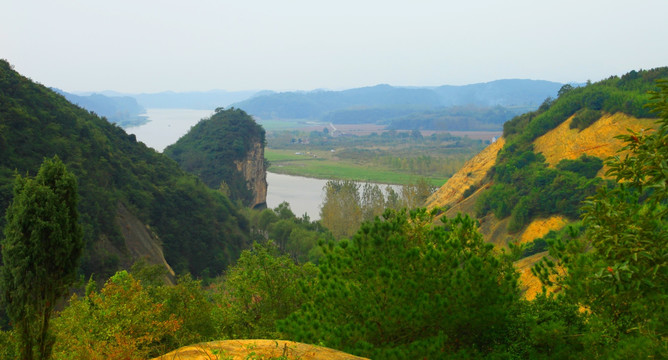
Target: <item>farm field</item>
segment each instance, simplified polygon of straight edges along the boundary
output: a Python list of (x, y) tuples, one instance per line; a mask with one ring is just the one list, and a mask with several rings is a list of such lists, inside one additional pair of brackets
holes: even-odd
[[(500, 134), (491, 132), (468, 132), (462, 136), (456, 136), (451, 133), (441, 132), (399, 131), (385, 131), (378, 125), (336, 125), (333, 129), (331, 125), (318, 128), (276, 131), (269, 131), (267, 135), (267, 147), (264, 154), (270, 163), (269, 172), (326, 179), (335, 179), (403, 185), (413, 183), (420, 179), (424, 179), (433, 186), (440, 186), (468, 160), (486, 146), (493, 137)], [(336, 136), (330, 135), (335, 131)]]

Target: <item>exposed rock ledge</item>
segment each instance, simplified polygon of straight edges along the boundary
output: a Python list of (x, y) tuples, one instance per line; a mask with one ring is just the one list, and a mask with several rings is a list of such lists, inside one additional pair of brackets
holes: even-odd
[(428, 198), (427, 203), (428, 208), (448, 206), (449, 207), (462, 200), (464, 192), (473, 185), (479, 185), (491, 167), (495, 164), (497, 155), (505, 143), (505, 139), (501, 137), (495, 142), (489, 145), (478, 154), (464, 164), (464, 166), (456, 173), (438, 190)]
[(365, 358), (352, 355), (328, 348), (289, 341), (279, 340), (226, 340), (224, 341), (215, 341), (187, 346), (153, 359), (154, 360), (168, 360), (177, 359), (182, 360), (239, 359), (260, 358), (264, 359), (277, 358), (308, 360), (364, 360)]
[(246, 181), (248, 189), (252, 191), (253, 195), (253, 199), (250, 205), (251, 208), (266, 208), (266, 202), (267, 188), (266, 173), (267, 167), (264, 158), (264, 145), (260, 142), (256, 142), (242, 161), (235, 161), (236, 168), (243, 176)]

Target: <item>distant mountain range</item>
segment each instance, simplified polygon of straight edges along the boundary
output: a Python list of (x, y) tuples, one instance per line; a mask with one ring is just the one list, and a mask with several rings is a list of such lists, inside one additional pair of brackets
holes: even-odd
[[(99, 94), (81, 93), (80, 96), (62, 93), (71, 101), (114, 121), (114, 116), (92, 106), (100, 103), (104, 95), (116, 102), (134, 99), (137, 105), (129, 104), (128, 113), (139, 106), (145, 108), (180, 108), (213, 110), (217, 108), (230, 106), (242, 109), (259, 120), (311, 120), (345, 124), (373, 123), (386, 125), (395, 129), (500, 130), (503, 123), (518, 114), (535, 109), (548, 97), (556, 97), (558, 90), (565, 84), (540, 80), (509, 79), (461, 86), (446, 85), (437, 87), (398, 87), (385, 84), (339, 91), (323, 90), (282, 92), (264, 91), (236, 91), (214, 90), (202, 92), (165, 92), (146, 94), (125, 94), (109, 91)], [(116, 121), (123, 127), (123, 122)]]
[(107, 119), (110, 123), (115, 123), (122, 127), (138, 126), (148, 121), (147, 117), (140, 115), (146, 112), (145, 108), (138, 103), (136, 99), (130, 96), (120, 94), (110, 96), (98, 93), (94, 93), (83, 95), (68, 93), (59, 89), (52, 88), (52, 90), (64, 96), (70, 102)]
[[(297, 119), (326, 121), (336, 123), (380, 123), (399, 129), (423, 128), (421, 129), (450, 128), (452, 110), (445, 110), (457, 106), (458, 121), (457, 130), (500, 129), (503, 122), (522, 112), (536, 109), (547, 97), (556, 97), (558, 90), (565, 84), (539, 80), (522, 80), (514, 79), (460, 86), (420, 87), (395, 87), (386, 84), (340, 91), (324, 91), (267, 93), (233, 104), (261, 120), (272, 119)], [(485, 117), (478, 115), (491, 112), (497, 114), (502, 113), (504, 117), (491, 119), (492, 125), (488, 125)], [(470, 113), (466, 113), (465, 109), (470, 109)]]

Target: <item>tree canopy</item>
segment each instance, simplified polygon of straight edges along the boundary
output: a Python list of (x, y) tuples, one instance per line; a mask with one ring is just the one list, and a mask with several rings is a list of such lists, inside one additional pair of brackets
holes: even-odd
[(58, 300), (69, 291), (70, 287), (76, 279), (78, 264), (83, 248), (82, 234), (77, 207), (78, 198), (76, 177), (66, 169), (59, 157), (45, 160), (35, 178), (17, 176), (14, 188), (14, 197), (6, 213), (5, 237), (1, 240), (3, 265), (0, 269), (0, 284), (1, 298), (8, 314), (14, 323), (21, 343), (21, 359), (46, 359), (50, 357), (52, 342), (49, 330), (49, 320)]

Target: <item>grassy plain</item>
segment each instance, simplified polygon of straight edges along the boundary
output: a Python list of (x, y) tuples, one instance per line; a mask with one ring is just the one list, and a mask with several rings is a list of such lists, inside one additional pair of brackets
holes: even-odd
[(499, 136), (500, 132), (468, 132), (455, 135), (449, 132), (425, 131), (387, 131), (380, 125), (367, 124), (363, 125), (318, 124), (302, 122), (303, 127), (267, 130), (267, 146), (264, 153), (270, 163), (269, 172), (325, 179), (338, 179), (401, 185), (415, 183), (420, 179), (424, 179), (433, 186), (439, 187), (472, 157), (484, 148), (494, 136)]
[(447, 178), (434, 176), (420, 176), (397, 171), (378, 164), (364, 163), (356, 163), (339, 159), (329, 151), (316, 151), (295, 155), (296, 151), (280, 149), (265, 149), (265, 156), (270, 162), (269, 172), (325, 179), (344, 179), (365, 182), (392, 184), (405, 184), (414, 183), (421, 177), (425, 178), (431, 185), (440, 186), (444, 184)]

